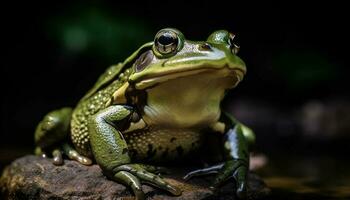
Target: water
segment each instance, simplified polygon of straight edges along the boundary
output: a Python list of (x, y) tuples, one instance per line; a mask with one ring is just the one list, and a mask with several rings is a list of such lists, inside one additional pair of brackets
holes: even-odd
[(345, 199), (350, 199), (350, 162), (345, 156), (329, 155), (306, 155), (298, 155), (294, 156), (288, 155), (283, 156), (270, 156), (268, 164), (262, 169), (258, 170), (258, 174), (262, 176), (264, 180), (272, 190), (272, 195), (268, 199), (302, 200), (311, 199), (321, 200), (326, 199), (332, 199), (336, 200)]

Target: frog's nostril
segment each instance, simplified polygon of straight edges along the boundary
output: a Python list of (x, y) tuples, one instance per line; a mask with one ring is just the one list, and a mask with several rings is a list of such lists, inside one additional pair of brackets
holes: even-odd
[(210, 51), (211, 50), (211, 46), (207, 43), (203, 43), (205, 44), (202, 44), (199, 46), (200, 50), (205, 50)]
[(235, 41), (236, 35), (232, 33), (229, 33), (229, 38), (228, 43), (230, 46), (231, 50), (233, 54), (237, 54), (240, 48), (234, 41)]

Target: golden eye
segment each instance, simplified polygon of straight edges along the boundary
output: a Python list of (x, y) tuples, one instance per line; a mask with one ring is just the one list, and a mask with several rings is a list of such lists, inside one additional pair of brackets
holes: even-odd
[(179, 40), (177, 33), (173, 32), (175, 31), (167, 30), (161, 30), (156, 34), (154, 43), (156, 48), (158, 52), (164, 55), (170, 54), (176, 51), (178, 46)]
[(237, 54), (240, 48), (239, 46), (234, 43), (234, 38), (235, 40), (236, 35), (232, 33), (230, 33), (229, 36), (229, 43), (231, 50), (231, 51), (233, 54)]

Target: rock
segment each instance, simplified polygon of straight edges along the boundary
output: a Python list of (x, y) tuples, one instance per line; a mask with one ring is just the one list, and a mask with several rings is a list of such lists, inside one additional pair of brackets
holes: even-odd
[[(0, 198), (9, 199), (81, 199), (85, 200), (96, 199), (124, 199), (119, 197), (132, 197), (130, 190), (122, 185), (107, 179), (103, 174), (98, 165), (88, 166), (84, 166), (74, 161), (65, 160), (64, 166), (54, 166), (49, 159), (45, 159), (35, 156), (26, 156), (16, 160), (10, 165), (5, 168), (0, 179), (0, 183), (1, 193)], [(185, 199), (190, 200), (207, 199), (235, 199), (233, 191), (234, 186), (232, 181), (224, 186), (216, 193), (211, 192), (207, 187), (212, 177), (198, 178), (185, 182), (181, 178), (185, 173), (185, 169), (179, 169), (177, 168), (171, 171), (176, 175), (163, 176), (170, 182), (183, 190), (183, 194), (179, 197), (175, 197), (161, 190), (148, 186), (143, 186), (143, 189), (149, 199)], [(251, 173), (249, 176), (249, 182), (248, 199), (256, 199), (267, 196), (269, 190), (261, 179), (256, 175)]]

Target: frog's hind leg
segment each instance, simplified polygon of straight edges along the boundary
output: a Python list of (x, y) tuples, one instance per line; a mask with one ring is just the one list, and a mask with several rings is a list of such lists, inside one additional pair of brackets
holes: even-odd
[(58, 165), (63, 165), (63, 153), (69, 157), (70, 159), (75, 160), (82, 164), (87, 165), (91, 165), (92, 161), (88, 158), (81, 155), (72, 147), (67, 142), (69, 133), (71, 117), (72, 113), (72, 109), (66, 107), (48, 113), (38, 125), (35, 132), (35, 142), (37, 146), (35, 150), (35, 155), (40, 155), (45, 158), (48, 157), (47, 152), (51, 152), (51, 155), (53, 159), (53, 164)]
[(58, 165), (62, 165), (63, 163), (61, 148), (59, 144), (63, 142), (68, 137), (69, 131), (69, 127), (71, 118), (72, 110), (71, 108), (66, 107), (61, 109), (55, 110), (46, 114), (42, 121), (38, 124), (35, 131), (34, 138), (36, 145), (35, 154), (47, 158), (47, 151), (51, 152), (53, 159), (53, 164)]
[(217, 174), (212, 184), (211, 188), (215, 190), (219, 186), (225, 183), (228, 179), (233, 179), (235, 183), (234, 191), (236, 192), (236, 196), (240, 199), (245, 199), (247, 192), (247, 176), (249, 168), (249, 157), (248, 146), (253, 143), (255, 137), (253, 131), (248, 128), (240, 123), (229, 115), (225, 113), (221, 118), (222, 122), (225, 124), (225, 128), (224, 133), (222, 139), (222, 150), (224, 159), (224, 163), (220, 164), (210, 167), (193, 171), (187, 174), (184, 178), (187, 180), (193, 177), (205, 175), (210, 174)]
[(42, 149), (42, 150), (51, 147), (67, 138), (69, 132), (69, 128), (72, 111), (72, 109), (66, 107), (61, 109), (52, 111), (45, 115), (45, 116), (41, 122), (37, 125), (34, 136), (35, 141), (36, 145)]

